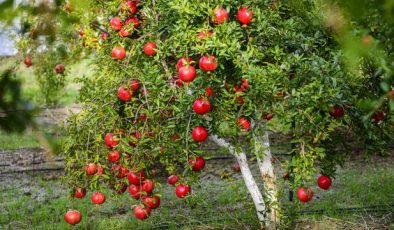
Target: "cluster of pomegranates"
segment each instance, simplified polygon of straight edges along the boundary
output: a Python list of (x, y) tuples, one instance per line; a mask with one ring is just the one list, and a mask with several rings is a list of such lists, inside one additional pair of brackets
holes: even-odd
[[(110, 27), (115, 31), (117, 31), (120, 37), (128, 37), (132, 35), (135, 29), (140, 28), (141, 24), (140, 20), (136, 16), (138, 8), (139, 0), (134, 0), (130, 1), (127, 1), (121, 4), (120, 11), (128, 17), (124, 20), (119, 16), (113, 17), (110, 21)], [(126, 50), (121, 46), (115, 46), (112, 51), (112, 57), (117, 60), (121, 60), (125, 58), (126, 54)], [(106, 32), (102, 32), (101, 36), (104, 40), (108, 38), (109, 34)]]
[[(306, 202), (310, 201), (313, 197), (314, 193), (313, 190), (309, 187), (306, 188), (302, 187), (297, 189), (297, 198), (302, 202)], [(322, 175), (318, 177), (317, 183), (320, 188), (324, 190), (328, 190), (330, 187), (332, 183), (332, 179), (328, 176), (326, 175)]]
[(137, 6), (139, 2), (139, 0), (135, 0), (131, 1), (127, 1), (121, 4), (121, 8), (120, 10), (121, 12), (126, 14), (128, 18), (124, 20), (123, 20), (118, 16), (113, 17), (110, 21), (110, 26), (113, 30), (118, 31), (119, 36), (122, 37), (127, 37), (131, 35), (133, 31), (134, 28), (139, 28), (141, 25), (140, 21), (135, 15), (137, 12)]
[[(119, 159), (122, 157), (118, 150), (113, 149), (119, 144), (119, 138), (111, 133), (105, 135), (104, 141), (109, 150), (107, 157), (108, 161), (113, 165), (112, 169), (112, 173), (119, 179), (127, 177), (128, 185), (122, 181), (118, 181), (118, 188), (112, 186), (113, 189), (120, 194), (121, 194), (128, 190), (130, 195), (135, 199), (141, 201), (133, 208), (134, 216), (138, 219), (143, 220), (149, 217), (152, 210), (158, 208), (160, 205), (160, 195), (156, 194), (153, 194), (155, 187), (154, 181), (145, 177), (144, 169), (138, 170), (130, 170), (118, 163)], [(167, 180), (168, 184), (176, 186), (175, 191), (176, 197), (183, 198), (189, 195), (192, 187), (184, 183), (180, 183), (181, 179), (178, 175), (170, 175)], [(64, 218), (66, 222), (73, 225), (79, 223), (82, 217), (80, 212), (76, 210), (70, 210), (65, 214)], [(188, 163), (194, 172), (202, 171), (205, 165), (205, 159), (201, 156), (197, 156), (197, 157), (190, 159)], [(86, 176), (101, 175), (103, 172), (103, 167), (95, 164), (96, 163), (89, 163), (84, 168)], [(100, 205), (104, 203), (106, 199), (105, 195), (102, 192), (94, 191), (91, 197), (92, 202), (97, 205)], [(81, 199), (86, 196), (86, 189), (78, 187), (74, 189), (74, 198)]]
[[(240, 7), (236, 15), (238, 20), (243, 26), (247, 26), (248, 25), (252, 22), (253, 18), (253, 12), (248, 9), (250, 8), (243, 6), (241, 7)], [(227, 10), (222, 7), (216, 7), (218, 8), (214, 9), (214, 17), (212, 21), (213, 23), (217, 24), (221, 24), (225, 22), (229, 21), (229, 16)]]

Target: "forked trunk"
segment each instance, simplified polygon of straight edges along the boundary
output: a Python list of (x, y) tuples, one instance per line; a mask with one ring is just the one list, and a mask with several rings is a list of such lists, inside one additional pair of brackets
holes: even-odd
[(264, 184), (265, 194), (270, 202), (267, 205), (269, 219), (270, 221), (266, 225), (267, 229), (276, 229), (276, 227), (279, 222), (279, 205), (277, 197), (277, 193), (276, 178), (274, 172), (274, 167), (272, 163), (272, 155), (270, 149), (270, 144), (268, 131), (264, 130), (263, 140), (261, 140), (260, 136), (255, 137), (255, 149), (257, 157), (257, 161), (258, 165)]
[(226, 140), (222, 139), (215, 135), (211, 135), (210, 140), (216, 143), (218, 146), (227, 148), (230, 152), (237, 160), (240, 166), (241, 171), (245, 184), (249, 192), (252, 197), (257, 213), (258, 218), (263, 227), (266, 228), (266, 224), (270, 221), (267, 219), (265, 214), (267, 213), (266, 206), (262, 195), (252, 174), (249, 167), (247, 160), (246, 153), (241, 150), (237, 149), (227, 142)]

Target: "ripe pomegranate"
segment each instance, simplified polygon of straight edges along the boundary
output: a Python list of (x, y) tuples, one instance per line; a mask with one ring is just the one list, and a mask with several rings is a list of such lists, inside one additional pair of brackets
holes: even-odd
[(179, 59), (176, 66), (176, 70), (180, 71), (179, 70), (180, 68), (184, 66), (190, 65), (193, 60), (192, 59), (192, 58), (183, 57)]
[(136, 28), (140, 27), (141, 25), (141, 23), (139, 19), (135, 17), (130, 17), (132, 18), (128, 18), (126, 21), (126, 25), (131, 24), (129, 23), (133, 23), (133, 27)]
[(152, 209), (155, 209), (159, 207), (160, 205), (160, 197), (158, 195), (154, 195), (152, 196), (143, 196), (141, 199), (143, 203), (147, 206)]
[(212, 36), (214, 33), (211, 31), (204, 32), (206, 31), (203, 31), (199, 32), (197, 36), (201, 39), (203, 39), (207, 37)]
[(112, 57), (116, 60), (121, 60), (125, 58), (126, 54), (126, 52), (124, 48), (119, 46), (117, 46), (113, 48), (112, 53)]
[(140, 81), (137, 79), (132, 79), (130, 82), (130, 89), (133, 91), (137, 91), (139, 89), (140, 85)]
[(225, 11), (227, 10), (221, 7), (217, 7), (214, 11), (214, 16), (213, 23), (217, 24), (221, 24), (229, 20), (229, 16), (227, 11)]
[(144, 48), (144, 53), (149, 56), (152, 56), (156, 54), (157, 53), (156, 49), (157, 49), (156, 43), (155, 43), (151, 41), (145, 44), (143, 50)]
[(212, 96), (213, 92), (213, 88), (210, 86), (205, 89), (206, 95), (208, 97)]
[(183, 184), (181, 184), (177, 186), (175, 192), (177, 197), (182, 198), (183, 198), (188, 195), (191, 191), (191, 187), (187, 185)]
[(110, 27), (115, 30), (118, 31), (122, 28), (123, 24), (123, 20), (121, 19), (119, 18), (121, 17), (115, 17), (111, 19), (110, 22)]
[(62, 73), (66, 70), (65, 69), (64, 65), (60, 64), (59, 64), (55, 66), (54, 71), (57, 73)]
[(184, 84), (182, 80), (180, 79), (178, 78), (180, 77), (173, 77), (173, 81), (175, 82), (176, 86), (181, 87), (183, 87)]
[(251, 126), (251, 122), (245, 118), (244, 117), (241, 117), (241, 119), (240, 117), (238, 121), (239, 125), (243, 128), (241, 129), (248, 130), (249, 130)]
[(320, 188), (324, 190), (328, 190), (330, 187), (332, 183), (332, 182), (331, 178), (325, 175), (322, 175), (318, 178), (317, 183)]
[(26, 56), (24, 60), (24, 64), (28, 67), (31, 67), (32, 65), (32, 61), (30, 57), (28, 56)]
[(85, 166), (85, 170), (87, 175), (93, 175), (97, 173), (97, 168), (96, 164), (92, 163), (90, 163)]
[(204, 168), (205, 164), (205, 161), (203, 157), (202, 156), (198, 156), (194, 159), (190, 159), (189, 161), (189, 165), (191, 165), (194, 172), (195, 171), (200, 171)]
[(100, 165), (97, 167), (97, 171), (96, 175), (101, 176), (104, 172), (104, 168)]
[(246, 7), (240, 7), (237, 14), (238, 21), (243, 25), (245, 26), (251, 23), (253, 18), (253, 12), (249, 11), (250, 10)]
[(130, 101), (132, 97), (132, 93), (127, 89), (122, 86), (120, 87), (119, 88), (117, 94), (120, 101), (125, 102)]
[(137, 11), (137, 6), (135, 2), (133, 1), (128, 1), (123, 4), (122, 3), (121, 10), (121, 11), (125, 11), (130, 14), (135, 14)]
[(171, 185), (175, 185), (179, 180), (180, 178), (176, 175), (172, 175), (167, 178), (167, 183)]
[(244, 97), (240, 96), (239, 95), (236, 99), (239, 105), (243, 105), (245, 102)]
[(103, 32), (101, 33), (101, 37), (104, 41), (105, 40), (109, 37), (109, 33), (105, 32)]
[(133, 208), (134, 215), (137, 219), (142, 220), (147, 219), (150, 214), (151, 210), (149, 207), (144, 207), (140, 205), (136, 205), (134, 209)]
[(109, 152), (107, 157), (109, 161), (113, 163), (117, 162), (120, 158), (120, 155), (118, 151), (116, 150), (112, 151)]
[(241, 79), (242, 84), (241, 85), (242, 88), (247, 89), (249, 85), (248, 80), (246, 79)]
[(124, 37), (128, 37), (130, 35), (130, 31), (129, 27), (126, 27), (131, 23), (133, 23), (133, 27), (136, 28), (140, 27), (140, 22), (137, 18), (133, 17), (131, 18), (130, 18), (125, 21), (125, 25), (119, 32), (119, 36)]
[(183, 66), (179, 68), (178, 74), (180, 79), (184, 82), (188, 82), (187, 83), (191, 82), (195, 79), (196, 75), (196, 70), (193, 66), (189, 65), (185, 66)]
[(208, 136), (208, 133), (204, 126), (197, 126), (199, 127), (195, 127), (192, 131), (192, 136), (193, 140), (197, 142), (201, 142), (205, 141)]
[(133, 198), (138, 199), (141, 197), (141, 191), (142, 193), (141, 186), (132, 184), (132, 186), (131, 184), (128, 188), (128, 190), (130, 194)]
[(216, 56), (202, 56), (199, 61), (199, 65), (200, 69), (207, 72), (208, 71), (214, 71), (217, 67), (217, 63), (215, 57)]
[(125, 177), (128, 176), (129, 171), (128, 168), (122, 166), (124, 165), (120, 164), (119, 165), (115, 165), (112, 167), (112, 171), (116, 176), (116, 177), (120, 179)]
[(232, 167), (233, 171), (236, 172), (240, 172), (241, 170), (239, 163), (234, 163)]
[(67, 223), (71, 225), (75, 225), (79, 223), (81, 221), (82, 217), (79, 211), (75, 210), (69, 210), (69, 212), (68, 210), (64, 216), (64, 219)]
[(236, 85), (234, 85), (234, 88), (235, 92), (244, 92), (245, 90), (242, 86)]
[(107, 133), (104, 138), (105, 144), (107, 147), (111, 149), (117, 145), (119, 141), (118, 140), (116, 136), (115, 136), (111, 133)]
[(145, 177), (144, 176), (144, 170), (141, 170), (137, 173), (133, 172), (135, 171), (130, 171), (128, 175), (128, 180), (130, 184), (139, 185), (141, 184)]
[(331, 108), (331, 109), (329, 113), (333, 118), (338, 119), (343, 117), (344, 115), (344, 110), (341, 106), (335, 105)]
[(377, 123), (378, 123), (384, 119), (385, 117), (385, 113), (382, 111), (377, 111), (372, 115), (371, 119), (372, 117), (372, 122)]
[(91, 197), (92, 202), (99, 205), (103, 204), (105, 202), (106, 198), (104, 194), (100, 192), (94, 192)]
[(200, 98), (195, 100), (192, 107), (194, 111), (198, 114), (202, 115), (208, 113), (211, 109), (211, 104), (209, 100), (205, 100), (202, 98)]
[(268, 121), (269, 121), (273, 118), (273, 114), (271, 113), (267, 113), (269, 114), (266, 114), (263, 118)]
[(298, 199), (302, 202), (306, 202), (310, 201), (313, 197), (314, 194), (311, 188), (310, 187), (306, 188), (306, 190), (302, 187), (297, 190), (297, 195)]
[(122, 28), (119, 32), (120, 33), (118, 33), (120, 37), (128, 37), (130, 35), (129, 30), (125, 29)]
[(140, 132), (137, 131), (136, 133), (132, 133), (130, 136), (129, 145), (133, 147), (136, 147), (139, 139), (141, 138), (141, 136)]
[(152, 193), (154, 189), (155, 185), (153, 181), (149, 179), (145, 179), (142, 184), (142, 191), (148, 194)]
[(138, 118), (139, 121), (146, 121), (148, 118), (146, 113), (142, 113), (144, 114), (140, 114)]
[(81, 199), (85, 197), (86, 193), (86, 190), (87, 189), (78, 187), (74, 189), (74, 198)]

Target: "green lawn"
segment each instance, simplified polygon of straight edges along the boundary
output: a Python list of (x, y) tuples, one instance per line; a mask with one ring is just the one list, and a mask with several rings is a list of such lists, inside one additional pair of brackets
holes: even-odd
[(30, 148), (40, 147), (40, 145), (34, 134), (31, 130), (26, 130), (25, 132), (20, 134), (16, 133), (5, 133), (4, 131), (0, 131), (0, 149), (17, 149), (23, 147), (32, 147)]
[[(30, 128), (26, 130), (22, 133), (7, 133), (0, 130), (0, 150), (10, 150), (22, 148), (34, 148), (41, 147), (45, 145), (49, 144), (53, 151), (53, 152), (57, 153), (60, 149), (59, 149), (62, 142), (65, 138), (59, 133), (60, 129), (55, 126), (41, 126), (39, 131), (33, 132)], [(43, 141), (44, 138), (46, 143), (40, 143), (39, 139), (40, 140)], [(39, 136), (44, 137), (40, 139), (38, 138)]]

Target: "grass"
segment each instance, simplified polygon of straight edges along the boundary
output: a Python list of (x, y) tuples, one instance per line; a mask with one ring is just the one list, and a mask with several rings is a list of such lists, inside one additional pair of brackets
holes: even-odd
[(0, 149), (4, 150), (5, 149), (17, 149), (23, 147), (28, 147), (33, 148), (40, 147), (40, 145), (36, 138), (34, 134), (31, 130), (27, 130), (23, 133), (6, 133), (2, 131), (0, 131)]
[[(185, 229), (200, 226), (233, 229), (243, 229), (247, 227), (254, 229), (258, 226), (251, 203), (238, 203), (239, 197), (247, 195), (240, 181), (230, 182), (230, 186), (223, 187), (223, 182), (220, 182), (221, 188), (217, 188), (217, 184), (205, 184), (201, 187), (194, 186), (195, 195), (186, 199), (176, 198), (173, 187), (163, 186), (163, 193), (161, 208), (154, 211), (149, 219), (144, 221), (138, 221), (133, 217), (132, 208), (137, 202), (131, 199), (127, 192), (116, 199), (108, 197), (106, 202), (100, 206), (93, 205), (89, 198), (90, 192), (84, 200), (67, 200), (64, 190), (59, 190), (60, 182), (51, 182), (33, 192), (32, 195), (23, 195), (15, 189), (9, 189), (9, 192), (2, 195), (0, 201), (4, 206), (0, 212), (0, 226), (6, 226), (11, 222), (11, 229), (17, 229), (16, 225), (26, 229), (53, 229), (53, 225), (58, 229), (71, 229), (69, 225), (64, 222), (63, 215), (69, 209), (77, 209), (83, 214), (83, 221), (74, 229), (180, 229)], [(51, 192), (47, 191), (45, 202), (32, 199), (33, 194), (54, 186), (59, 187)], [(63, 195), (58, 198), (50, 198), (59, 194), (59, 192)], [(103, 193), (110, 194), (106, 189)]]
[(50, 147), (55, 154), (60, 151), (61, 144), (62, 144), (65, 138), (60, 134), (60, 130), (58, 127), (51, 125), (51, 126), (47, 125), (45, 126), (41, 126), (39, 131), (35, 132), (30, 128), (26, 130), (22, 133), (7, 133), (0, 130), (0, 150), (13, 150), (21, 148), (36, 148), (41, 147), (47, 143), (40, 143), (40, 140), (43, 138), (39, 139), (39, 135), (42, 135), (45, 139), (45, 140), (50, 146)]
[[(224, 229), (255, 229), (259, 227), (251, 200), (241, 179), (229, 181), (217, 179), (205, 181), (193, 186), (193, 196), (187, 199), (179, 199), (174, 194), (174, 188), (163, 183), (163, 187), (159, 188), (163, 194), (161, 207), (153, 212), (151, 217), (144, 221), (138, 221), (133, 217), (132, 208), (137, 202), (131, 199), (127, 193), (115, 199), (107, 189), (103, 192), (108, 195), (106, 203), (97, 207), (90, 202), (90, 191), (84, 200), (67, 200), (67, 188), (57, 180), (46, 181), (36, 175), (25, 176), (31, 192), (27, 194), (20, 189), (21, 184), (8, 184), (5, 192), (0, 192), (0, 226), (11, 227), (11, 229), (72, 229), (63, 220), (64, 213), (69, 209), (78, 209), (83, 215), (83, 221), (73, 229)], [(394, 176), (394, 165), (381, 166), (372, 164), (367, 166), (360, 165), (355, 167), (342, 169), (335, 180), (332, 189), (324, 191), (314, 188), (315, 193), (321, 197), (307, 204), (284, 204), (293, 211), (325, 209), (329, 211), (323, 215), (317, 214), (305, 216), (295, 216), (296, 220), (293, 229), (303, 229), (302, 224), (316, 226), (312, 229), (333, 229), (333, 219), (338, 224), (344, 222), (349, 223), (358, 221), (359, 216), (352, 213), (339, 213), (334, 210), (338, 208), (377, 205), (387, 206), (393, 202)], [(348, 229), (359, 229), (360, 225), (354, 225), (358, 227)], [(285, 208), (286, 212), (292, 211)]]

